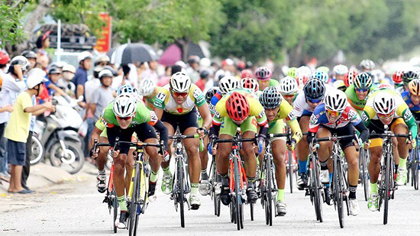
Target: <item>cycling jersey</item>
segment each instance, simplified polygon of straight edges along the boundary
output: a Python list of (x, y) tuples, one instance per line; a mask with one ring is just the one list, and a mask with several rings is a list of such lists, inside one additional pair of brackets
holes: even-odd
[(194, 84), (192, 84), (186, 99), (182, 105), (178, 105), (172, 95), (170, 91), (169, 85), (167, 85), (156, 95), (156, 99), (153, 105), (157, 108), (162, 109), (166, 112), (175, 115), (182, 115), (191, 112), (195, 106), (199, 107), (206, 103), (203, 92)]
[[(347, 96), (348, 101), (353, 108), (361, 115), (362, 112), (363, 114), (363, 108), (364, 108), (368, 97), (367, 97), (363, 100), (361, 100), (357, 97), (354, 85), (354, 83), (347, 88), (345, 92)], [(372, 85), (371, 89), (370, 90), (371, 92), (377, 89), (375, 85)]]
[(329, 128), (340, 128), (345, 126), (349, 124), (350, 123), (354, 125), (352, 126), (356, 126), (361, 123), (361, 119), (354, 108), (349, 105), (345, 108), (340, 117), (337, 121), (333, 122), (328, 121), (325, 105), (324, 103), (317, 105), (311, 117), (309, 125), (309, 132), (311, 132), (316, 133), (318, 130), (320, 125), (322, 125)]
[(406, 103), (410, 110), (416, 118), (417, 119), (419, 119), (420, 117), (420, 103), (417, 105), (413, 104), (412, 100), (411, 102), (410, 92), (408, 91), (404, 91), (401, 96)]
[[(301, 117), (305, 115), (309, 115), (309, 116), (313, 113), (314, 109), (311, 109), (311, 108), (307, 102), (306, 97), (304, 91), (300, 91), (296, 97), (293, 103), (293, 112), (294, 116), (299, 117)], [(325, 87), (326, 89), (325, 94), (327, 94), (330, 90), (335, 89), (330, 85), (326, 84)]]
[[(280, 84), (279, 81), (278, 81), (274, 79), (270, 79), (269, 83), (267, 87), (271, 87), (278, 86)], [(261, 85), (259, 91), (263, 91), (263, 89), (261, 87)], [(261, 81), (263, 80), (258, 80)]]
[(161, 92), (163, 91), (163, 88), (161, 87), (156, 87), (155, 90), (156, 93), (155, 96), (149, 97), (150, 98), (144, 97), (145, 102), (146, 101), (147, 101), (146, 105), (149, 110), (153, 110), (155, 101), (156, 100), (156, 96)]
[(296, 143), (298, 143), (302, 137), (302, 133), (298, 122), (292, 111), (293, 111), (293, 109), (291, 105), (284, 99), (282, 99), (282, 101), (279, 106), (279, 110), (274, 119), (274, 120), (269, 122), (270, 130), (269, 128), (269, 133), (278, 133), (273, 127), (279, 122), (281, 123), (280, 126), (283, 124), (283, 120), (285, 119), (289, 127), (292, 129), (293, 137), (291, 137), (295, 139)]
[(412, 134), (413, 139), (415, 139), (417, 132), (417, 126), (414, 118), (409, 108), (403, 99), (396, 91), (387, 89), (381, 89), (372, 93), (369, 97), (367, 101), (362, 115), (362, 119), (367, 127), (370, 124), (371, 120), (379, 120), (378, 116), (373, 108), (373, 101), (375, 96), (379, 93), (386, 93), (395, 99), (395, 110), (394, 119), (402, 118), (407, 126), (408, 126)]

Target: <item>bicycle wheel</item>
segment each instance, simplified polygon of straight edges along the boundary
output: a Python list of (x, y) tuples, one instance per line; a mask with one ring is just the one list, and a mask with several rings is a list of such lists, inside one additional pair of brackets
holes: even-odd
[(266, 171), (265, 175), (266, 181), (265, 179), (266, 187), (266, 195), (265, 210), (266, 224), (270, 226), (272, 226), (273, 209), (272, 190), (273, 183), (272, 182), (272, 176), (271, 159), (269, 158), (267, 158), (265, 162), (266, 168), (265, 166), (265, 171)]
[(31, 142), (31, 146), (32, 154), (29, 158), (30, 158), (30, 165), (35, 165), (39, 163), (43, 158), (45, 153), (44, 152), (44, 148), (41, 142), (36, 136), (32, 136)]
[(364, 193), (365, 201), (368, 201), (369, 195), (369, 185), (368, 178), (367, 159), (367, 154), (366, 150), (362, 149), (361, 150), (360, 155), (360, 159), (362, 171), (362, 182), (364, 189)]
[(112, 208), (113, 206), (112, 215), (113, 229), (114, 233), (117, 233), (117, 229), (118, 229), (115, 223), (117, 218), (118, 212), (118, 203), (115, 191), (115, 189), (113, 189), (110, 196), (111, 196), (112, 202)]
[(334, 169), (333, 180), (334, 200), (336, 204), (336, 209), (338, 213), (338, 217), (340, 226), (342, 229), (344, 226), (343, 201), (343, 197), (342, 188), (343, 190), (342, 181), (342, 177), (343, 179), (341, 165), (338, 155), (334, 157), (333, 167)]
[(388, 206), (390, 195), (390, 186), (393, 176), (393, 172), (391, 172), (391, 154), (388, 153), (384, 156), (386, 157), (385, 164), (385, 170), (386, 168), (385, 175), (385, 180), (384, 185), (385, 185), (384, 200), (384, 213), (383, 224), (387, 224), (388, 218)]
[(234, 183), (235, 197), (234, 195), (235, 202), (234, 206), (235, 210), (234, 209), (235, 215), (235, 217), (237, 226), (237, 230), (240, 230), (242, 222), (241, 224), (242, 219), (241, 212), (241, 197), (240, 193), (241, 193), (240, 187), (240, 183), (239, 166), (237, 157), (235, 157), (233, 158), (234, 170)]
[(252, 203), (250, 203), (250, 215), (251, 221), (254, 221), (254, 204)]
[(320, 185), (319, 176), (318, 164), (317, 164), (315, 155), (312, 155), (313, 169), (312, 174), (314, 193), (314, 203), (315, 211), (317, 216), (317, 220), (318, 220), (321, 222), (323, 222), (322, 213), (322, 205), (321, 196), (322, 186)]
[(419, 156), (418, 149), (417, 146), (414, 150), (414, 156), (412, 162), (412, 174), (414, 189), (417, 190), (418, 190), (419, 184)]
[(288, 158), (288, 173), (290, 185), (290, 193), (293, 193), (293, 170), (294, 172), (293, 167), (293, 156), (291, 151), (289, 151), (287, 152)]
[(178, 157), (177, 160), (177, 184), (179, 192), (178, 193), (178, 201), (180, 210), (181, 226), (183, 228), (185, 227), (184, 210), (184, 203), (185, 199), (184, 192), (184, 177), (183, 164), (182, 157)]
[(141, 186), (140, 180), (141, 176), (141, 172), (140, 165), (136, 163), (135, 168), (135, 173), (134, 182), (131, 199), (130, 201), (129, 214), (128, 224), (129, 226), (129, 235), (132, 236), (136, 235), (135, 229), (136, 221), (136, 217), (139, 213), (137, 212), (138, 210)]

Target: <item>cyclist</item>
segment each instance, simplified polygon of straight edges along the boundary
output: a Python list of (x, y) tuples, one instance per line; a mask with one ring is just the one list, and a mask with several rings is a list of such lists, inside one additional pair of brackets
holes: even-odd
[[(395, 134), (407, 134), (410, 130), (412, 133), (413, 142), (409, 141), (403, 137), (396, 138), (396, 142), (394, 144), (394, 155), (395, 163), (398, 164), (398, 172), (396, 180), (397, 185), (402, 185), (407, 181), (406, 159), (408, 155), (408, 150), (415, 147), (415, 137), (417, 134), (417, 126), (412, 114), (407, 105), (398, 93), (392, 90), (385, 89), (383, 90), (378, 90), (371, 95), (368, 99), (362, 115), (362, 119), (371, 132), (383, 133), (385, 129), (385, 125), (389, 126), (391, 131)], [(377, 182), (380, 169), (380, 162), (382, 154), (382, 148), (383, 140), (379, 138), (376, 138), (371, 140), (369, 147), (371, 153), (369, 167), (368, 166), (371, 185), (371, 191), (368, 203), (368, 208), (372, 211), (378, 210), (378, 199)]]
[(364, 72), (356, 76), (353, 81), (353, 84), (348, 87), (345, 92), (347, 96), (347, 99), (350, 104), (358, 113), (360, 115), (362, 114), (366, 103), (366, 99), (371, 91), (372, 91), (376, 88), (373, 84), (373, 80), (371, 75), (368, 73)]
[[(267, 117), (257, 97), (248, 90), (242, 89), (236, 89), (225, 95), (216, 106), (216, 112), (213, 118), (213, 125), (210, 132), (210, 139), (215, 139), (218, 135), (222, 139), (232, 139), (235, 135), (239, 126), (243, 138), (254, 138), (260, 126), (258, 137), (258, 154), (262, 153), (264, 140), (268, 131)], [(256, 172), (257, 162), (253, 143), (247, 142), (243, 142), (242, 147), (245, 164), (245, 169), (248, 183), (246, 191), (248, 202), (255, 203), (258, 198), (255, 188)], [(217, 145), (216, 160), (217, 171), (222, 177), (222, 185), (221, 200), (224, 205), (228, 205), (230, 201), (229, 194), (229, 180), (228, 176), (229, 156), (231, 152), (232, 143), (221, 143)]]
[[(158, 143), (157, 137), (154, 128), (159, 131), (161, 140), (165, 142), (165, 148), (168, 144), (168, 135), (166, 127), (157, 118), (154, 112), (148, 110), (142, 102), (136, 102), (136, 97), (132, 94), (124, 93), (117, 96), (104, 110), (94, 129), (91, 139), (91, 148), (94, 140), (99, 138), (99, 142), (109, 142), (111, 146), (115, 146), (115, 140), (118, 136), (121, 141), (130, 141), (134, 132), (136, 133), (138, 138), (143, 142), (152, 143)], [(121, 143), (119, 150), (114, 151), (114, 184), (119, 205), (121, 211), (119, 220), (116, 224), (118, 228), (126, 228), (127, 206), (124, 192), (129, 185), (131, 177), (129, 173), (124, 179), (124, 172), (131, 173), (135, 160), (127, 157), (129, 146)], [(161, 157), (159, 156), (157, 148), (153, 147), (146, 147), (146, 151), (150, 157), (149, 161), (152, 170), (149, 181), (149, 192), (150, 196), (154, 195)], [(104, 167), (109, 148), (101, 148), (99, 153), (92, 153), (92, 158), (96, 160), (98, 167), (98, 192), (105, 192), (106, 188), (106, 177)]]
[(359, 74), (357, 70), (353, 69), (350, 69), (352, 70), (348, 70), (350, 71), (344, 75), (343, 79), (346, 87), (348, 87), (353, 84), (354, 79), (359, 75), (357, 74)]
[(404, 71), (397, 71), (393, 74), (392, 78), (394, 82), (394, 87), (396, 90), (397, 91), (401, 93), (403, 92), (403, 81), (402, 76), (404, 75)]
[[(324, 82), (318, 79), (310, 79), (305, 85), (303, 89), (297, 96), (293, 104), (293, 114), (297, 117), (302, 133), (307, 133), (309, 126), (309, 121), (313, 111), (323, 100), (325, 93), (326, 95), (327, 90), (326, 85), (325, 87)], [(299, 160), (299, 172), (297, 181), (298, 189), (303, 190), (307, 185), (307, 162), (309, 151), (309, 145), (307, 141), (307, 137), (305, 134), (297, 146), (297, 151), (296, 153)]]
[[(348, 104), (346, 94), (339, 90), (332, 90), (325, 96), (324, 103), (319, 104), (315, 109), (311, 117), (309, 128), (308, 141), (310, 144), (315, 135), (319, 138), (329, 137), (333, 134), (344, 135), (352, 135), (355, 127), (360, 133), (360, 139), (365, 142), (368, 138), (368, 131), (355, 109)], [(348, 169), (349, 197), (350, 201), (349, 208), (350, 214), (356, 216), (359, 211), (359, 205), (356, 199), (356, 192), (359, 176), (358, 153), (354, 144), (351, 138), (339, 140), (340, 144), (348, 163)], [(318, 157), (321, 167), (320, 180), (325, 186), (327, 204), (330, 204), (329, 188), (333, 170), (330, 162), (331, 152), (332, 141), (319, 142)], [(362, 143), (358, 143), (358, 146), (362, 146)]]
[(316, 71), (312, 74), (311, 79), (318, 79), (322, 81), (326, 84), (327, 84), (329, 80), (328, 73), (324, 71), (319, 70), (318, 72), (318, 70)]
[(157, 86), (154, 80), (152, 79), (144, 79), (140, 82), (139, 89), (139, 95), (143, 96), (146, 105), (148, 109), (153, 110), (154, 106), (153, 105), (156, 99), (156, 95), (161, 91), (162, 91), (162, 87)]
[(297, 68), (295, 67), (290, 67), (287, 72), (286, 76), (289, 76), (295, 78), (296, 76)]
[[(265, 111), (269, 124), (269, 134), (285, 133), (285, 128), (283, 120), (285, 119), (287, 124), (292, 130), (293, 136), (290, 143), (287, 146), (290, 151), (293, 151), (297, 143), (301, 140), (302, 134), (299, 124), (296, 118), (292, 113), (293, 109), (291, 105), (284, 99), (283, 100), (279, 90), (275, 87), (268, 87), (263, 92), (260, 98), (260, 102), (265, 109)], [(278, 189), (276, 203), (277, 212), (280, 216), (284, 216), (287, 212), (285, 201), (284, 192), (286, 177), (286, 166), (284, 161), (286, 149), (286, 142), (284, 138), (273, 138), (272, 143), (272, 151), (274, 163), (276, 168), (275, 173)], [(294, 79), (290, 77), (285, 78), (289, 78), (296, 83)]]
[(417, 121), (420, 121), (420, 79), (415, 79), (408, 83), (408, 85), (409, 91), (404, 91), (401, 96), (404, 100), (412, 113)]
[(418, 74), (414, 71), (409, 71), (405, 72), (402, 76), (403, 84), (403, 89), (399, 91), (402, 93), (403, 91), (407, 91), (409, 90), (408, 86), (409, 82), (415, 79), (417, 79), (419, 78)]
[(253, 76), (253, 74), (251, 70), (247, 69), (243, 70), (242, 69), (240, 76), (241, 79), (248, 78), (252, 78)]
[(309, 67), (303, 66), (301, 67), (299, 67), (296, 72), (296, 81), (300, 90), (303, 89), (304, 85), (306, 84), (309, 79), (311, 75), (311, 71)]
[(214, 95), (211, 99), (211, 101), (209, 105), (210, 107), (210, 109), (214, 114), (215, 108), (214, 108), (220, 99), (226, 94), (235, 89), (240, 87), (240, 83), (238, 79), (236, 77), (232, 76), (226, 76), (222, 78), (219, 83), (219, 91), (216, 93)]
[(267, 87), (272, 86), (276, 86), (280, 83), (272, 78), (271, 80), (272, 74), (271, 70), (266, 67), (259, 67), (255, 72), (255, 78), (258, 80), (259, 86), (260, 91), (262, 91)]
[(363, 59), (359, 65), (361, 72), (370, 72), (375, 69), (375, 64), (372, 60), (368, 59), (364, 59), (364, 61)]
[(240, 84), (240, 88), (245, 89), (247, 89), (254, 93), (256, 96), (259, 91), (259, 85), (257, 81), (249, 77), (247, 78), (241, 79)]
[[(161, 92), (156, 97), (154, 104), (154, 109), (157, 115), (164, 123), (168, 129), (169, 136), (173, 135), (178, 127), (181, 134), (188, 135), (199, 133), (203, 139), (205, 131), (209, 129), (211, 124), (211, 116), (209, 108), (205, 100), (203, 92), (196, 85), (191, 83), (190, 77), (186, 74), (182, 72), (178, 72), (171, 76), (169, 85), (165, 86)], [(191, 193), (189, 199), (191, 208), (195, 210), (199, 209), (201, 202), (199, 196), (199, 182), (201, 166), (198, 147), (200, 141), (196, 139), (185, 139), (183, 141), (188, 157), (190, 181), (191, 183)], [(168, 195), (172, 190), (172, 175), (169, 166), (170, 160), (161, 164), (164, 171), (162, 186), (162, 191)], [(197, 109), (203, 119), (203, 124), (200, 129), (197, 122)], [(168, 152), (172, 153), (169, 147)]]
[(299, 89), (298, 85), (296, 81), (297, 80), (292, 77), (286, 76), (286, 77), (280, 80), (279, 90), (281, 94), (287, 102), (291, 105), (293, 105), (293, 101), (294, 101), (299, 91)]
[(348, 73), (348, 71), (349, 71), (347, 66), (340, 64), (335, 66), (334, 65), (333, 72), (333, 77), (331, 82), (334, 83), (338, 81), (343, 81), (344, 79), (344, 75)]

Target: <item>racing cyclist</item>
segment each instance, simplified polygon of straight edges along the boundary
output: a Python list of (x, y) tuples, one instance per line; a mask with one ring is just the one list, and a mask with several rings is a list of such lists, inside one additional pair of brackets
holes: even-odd
[(408, 85), (409, 91), (405, 91), (402, 93), (402, 97), (404, 100), (417, 121), (420, 121), (420, 79), (415, 79), (408, 83)]
[(271, 70), (266, 67), (259, 67), (255, 72), (255, 77), (258, 81), (259, 85), (259, 90), (262, 91), (267, 87), (272, 86), (276, 86), (280, 83), (276, 80), (272, 79), (271, 80), (272, 74)]
[(143, 97), (145, 101), (145, 105), (146, 105), (148, 109), (153, 110), (154, 108), (154, 106), (153, 105), (156, 99), (156, 95), (161, 91), (162, 91), (162, 87), (157, 86), (154, 80), (152, 79), (144, 79), (140, 82), (139, 89), (139, 95), (143, 96)]
[(372, 77), (369, 73), (364, 72), (355, 77), (353, 81), (353, 84), (348, 87), (345, 92), (347, 96), (347, 99), (351, 106), (357, 111), (359, 115), (361, 115), (365, 106), (367, 98), (370, 92), (374, 90), (375, 88)]
[(293, 105), (293, 101), (294, 101), (299, 91), (299, 89), (298, 85), (296, 81), (293, 77), (287, 76), (280, 80), (279, 89), (279, 91), (285, 100), (291, 105)]

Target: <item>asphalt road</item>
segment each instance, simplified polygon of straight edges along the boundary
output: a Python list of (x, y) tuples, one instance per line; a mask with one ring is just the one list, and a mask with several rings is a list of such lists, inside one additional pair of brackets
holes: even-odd
[[(202, 207), (197, 211), (186, 211), (186, 228), (180, 228), (179, 213), (175, 212), (173, 204), (169, 197), (158, 191), (157, 200), (151, 203), (145, 215), (141, 216), (139, 225), (140, 235), (273, 235), (277, 234), (290, 235), (363, 235), (420, 235), (420, 191), (416, 191), (410, 186), (399, 187), (395, 199), (390, 202), (389, 222), (387, 226), (382, 224), (383, 212), (370, 212), (363, 198), (363, 190), (359, 185), (358, 194), (361, 210), (358, 216), (350, 216), (346, 218), (346, 224), (344, 229), (340, 229), (336, 212), (333, 206), (324, 206), (324, 223), (316, 222), (314, 210), (308, 197), (297, 190), (292, 194), (286, 191), (286, 201), (288, 205), (288, 214), (283, 217), (275, 217), (273, 227), (265, 226), (264, 212), (260, 205), (256, 205), (255, 221), (250, 220), (249, 206), (245, 206), (245, 216), (244, 229), (237, 233), (235, 225), (229, 222), (229, 208), (222, 206), (221, 217), (216, 217), (213, 213), (213, 203), (209, 197), (202, 197)], [(95, 175), (88, 175), (84, 180), (58, 185), (27, 196), (0, 197), (0, 235), (113, 235), (111, 217), (108, 213), (106, 205), (102, 203), (103, 195), (96, 191)], [(118, 235), (128, 235), (128, 230), (118, 230)]]

